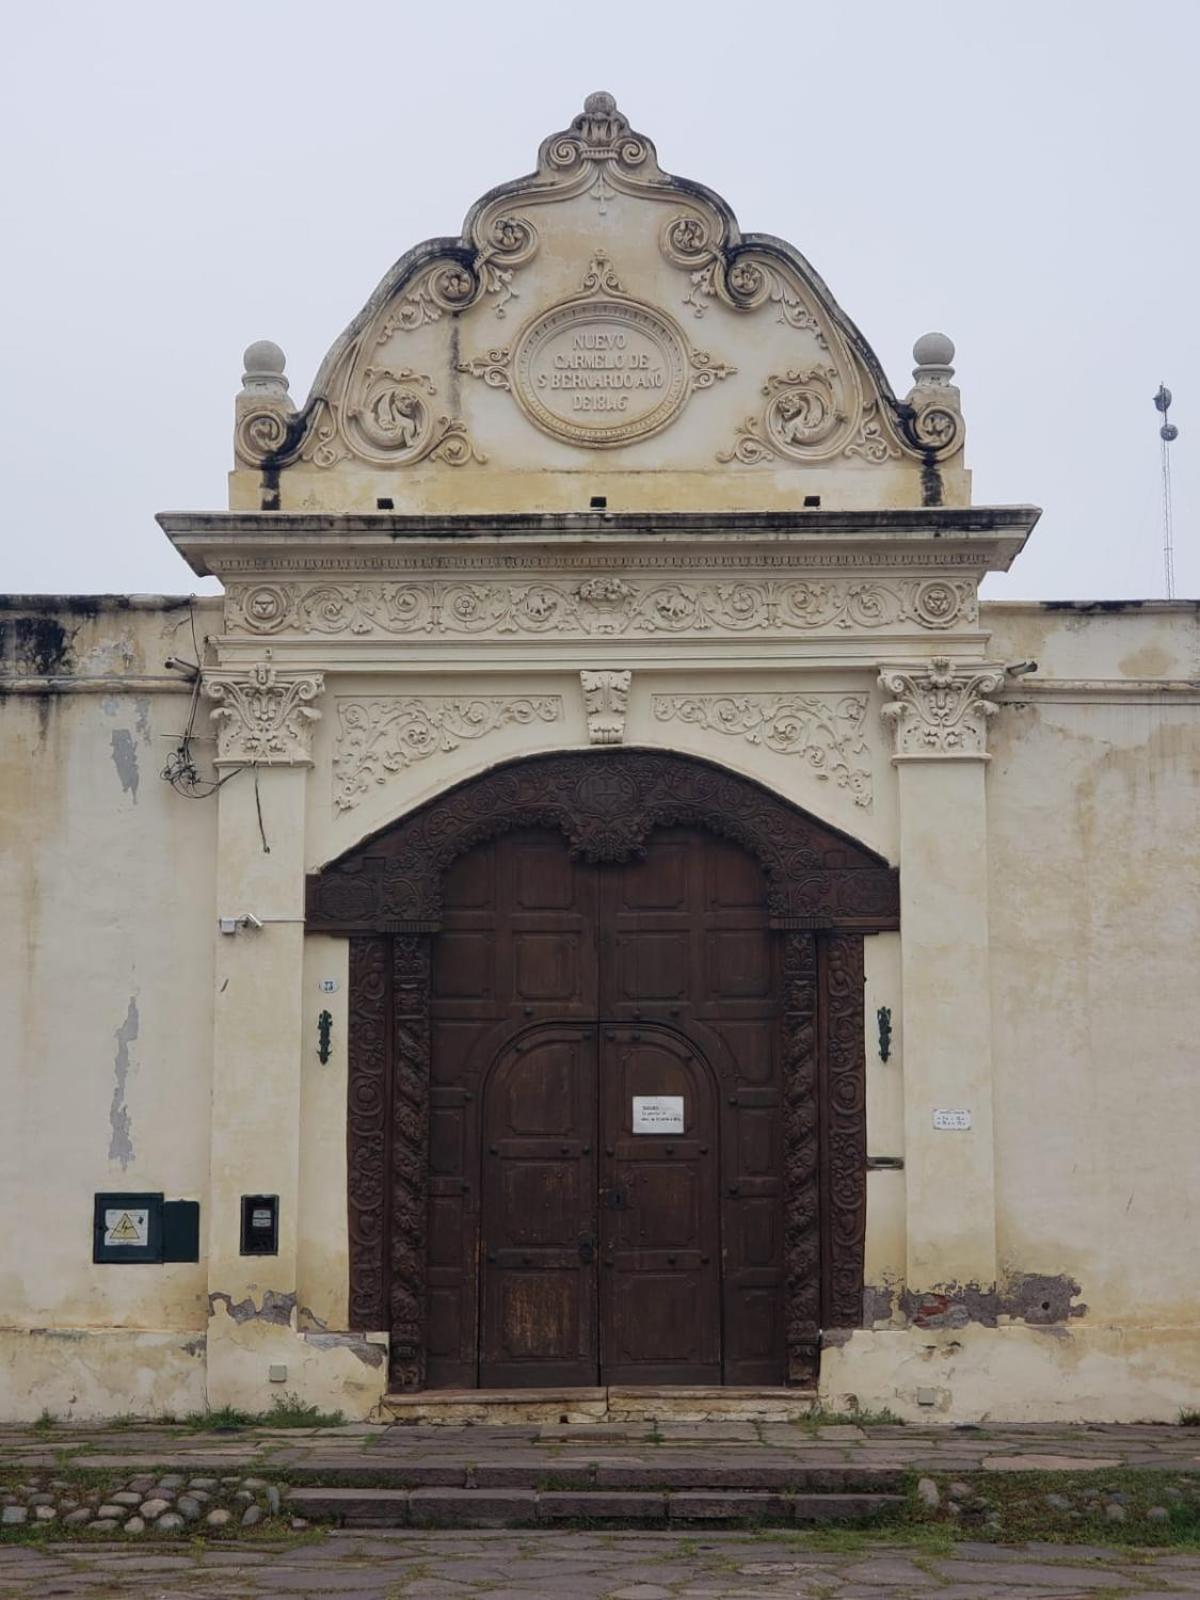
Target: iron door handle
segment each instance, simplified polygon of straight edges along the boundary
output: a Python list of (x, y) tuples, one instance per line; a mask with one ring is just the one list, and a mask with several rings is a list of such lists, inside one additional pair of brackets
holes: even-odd
[(588, 1265), (592, 1263), (594, 1259), (594, 1241), (590, 1238), (584, 1238), (579, 1241), (579, 1257), (582, 1264)]

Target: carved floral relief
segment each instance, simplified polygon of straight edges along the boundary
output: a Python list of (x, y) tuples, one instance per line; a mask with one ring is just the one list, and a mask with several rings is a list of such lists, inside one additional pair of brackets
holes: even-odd
[(523, 580), (416, 579), (374, 583), (278, 581), (228, 585), (225, 622), (230, 633), (353, 635), (381, 634), (450, 637), (558, 634), (588, 638), (625, 635), (755, 633), (779, 637), (818, 631), (892, 628), (907, 624), (935, 632), (978, 620), (975, 586), (958, 579), (752, 579), (723, 583), (599, 574), (576, 581), (566, 578)]
[(217, 703), (211, 715), (217, 729), (217, 763), (290, 764), (311, 762), (312, 733), (321, 713), (313, 703), (323, 691), (324, 682), (322, 673), (280, 671), (268, 660), (245, 671), (215, 670), (204, 672), (203, 689), (206, 696)]
[(356, 807), (373, 785), (383, 784), (394, 774), (437, 754), (453, 752), (463, 741), (476, 740), (508, 724), (552, 723), (562, 717), (562, 699), (558, 696), (483, 696), (380, 697), (367, 699), (338, 698), (337, 705), (339, 725), (335, 741), (332, 770), (334, 806), (340, 812)]
[(658, 721), (678, 720), (801, 759), (816, 778), (833, 781), (837, 787), (847, 789), (858, 806), (868, 810), (872, 804), (870, 753), (864, 732), (868, 703), (867, 695), (772, 694), (751, 692), (733, 695), (653, 695), (652, 710)]
[(879, 686), (890, 699), (881, 707), (881, 716), (893, 726), (896, 756), (933, 758), (951, 756), (986, 758), (987, 721), (999, 712), (999, 705), (990, 698), (1004, 686), (1004, 669), (977, 663), (953, 664), (948, 657), (935, 657), (926, 670), (888, 666), (880, 675)]
[(631, 670), (581, 670), (580, 677), (586, 712), (589, 740), (592, 744), (613, 744), (622, 743), (632, 676)]

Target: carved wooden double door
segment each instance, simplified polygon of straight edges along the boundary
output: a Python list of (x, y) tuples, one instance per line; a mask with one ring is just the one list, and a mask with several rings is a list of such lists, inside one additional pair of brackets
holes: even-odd
[(530, 830), (506, 834), (460, 857), (446, 877), (443, 928), (433, 941), (427, 1350), (427, 1383), (488, 1386), (783, 1382), (786, 1373), (782, 1122), (776, 939), (769, 933), (763, 872), (745, 851), (698, 829), (663, 828), (650, 835), (641, 859), (616, 864), (574, 860), (560, 831)]

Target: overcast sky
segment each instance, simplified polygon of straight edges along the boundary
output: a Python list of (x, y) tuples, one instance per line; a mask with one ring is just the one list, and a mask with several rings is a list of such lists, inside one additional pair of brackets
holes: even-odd
[(960, 0), (931, 7), (864, 0), (577, 4), (506, 0), (373, 4), (366, 0), (151, 0), (6, 0), (0, 124), (3, 147), (3, 537), (0, 590), (205, 592), (152, 521), (160, 508), (222, 508), (242, 347), (261, 336), (281, 343), (298, 404), (327, 348), (396, 257), (423, 237), (457, 233), (469, 203), (490, 186), (530, 170), (541, 137), (568, 124), (590, 89), (610, 88), (635, 126), (655, 140), (663, 167), (708, 183), (728, 198), (744, 227), (787, 237), (807, 256), (872, 344), (900, 393), (910, 385), (912, 339), (934, 327), (956, 340), (976, 503), (1037, 502), (1046, 512), (1024, 556), (985, 592), (1011, 598), (1162, 596), (1159, 420), (1150, 401), (1161, 379), (1173, 389), (1177, 594), (1200, 595), (1200, 337), (1197, 313), (1200, 0)]

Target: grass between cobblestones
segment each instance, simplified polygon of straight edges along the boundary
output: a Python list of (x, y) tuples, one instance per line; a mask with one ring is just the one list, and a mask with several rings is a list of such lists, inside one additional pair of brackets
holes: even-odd
[[(869, 1523), (801, 1529), (774, 1525), (732, 1524), (728, 1529), (767, 1539), (793, 1541), (807, 1549), (851, 1553), (902, 1540), (932, 1555), (945, 1555), (960, 1541), (1003, 1544), (1039, 1542), (1069, 1545), (1101, 1545), (1129, 1550), (1200, 1550), (1200, 1473), (1167, 1469), (1117, 1468), (1097, 1471), (961, 1472), (913, 1472), (907, 1475), (904, 1503)], [(0, 1527), (0, 1547), (10, 1544), (183, 1542), (199, 1548), (232, 1540), (283, 1547), (321, 1539), (331, 1525), (292, 1530), (285, 1494), (281, 1511), (246, 1529), (234, 1522), (216, 1529), (195, 1525), (160, 1535), (151, 1524), (140, 1534), (64, 1526), (62, 1518)], [(61, 1456), (55, 1468), (0, 1467), (0, 1498), (24, 1486), (82, 1500), (87, 1494), (118, 1494), (131, 1475), (118, 1469), (97, 1469)], [(260, 1462), (238, 1469), (285, 1491), (290, 1481), (287, 1472)], [(621, 1533), (619, 1526), (600, 1519), (582, 1518), (555, 1526)], [(229, 1483), (211, 1498), (212, 1506), (232, 1505), (236, 1488)], [(677, 1527), (680, 1543), (703, 1538), (710, 1531)], [(160, 1477), (179, 1468), (171, 1463), (161, 1468), (140, 1468), (141, 1475)], [(544, 1490), (562, 1486), (551, 1471), (539, 1484)], [(396, 1476), (380, 1474), (380, 1483), (396, 1488)]]

